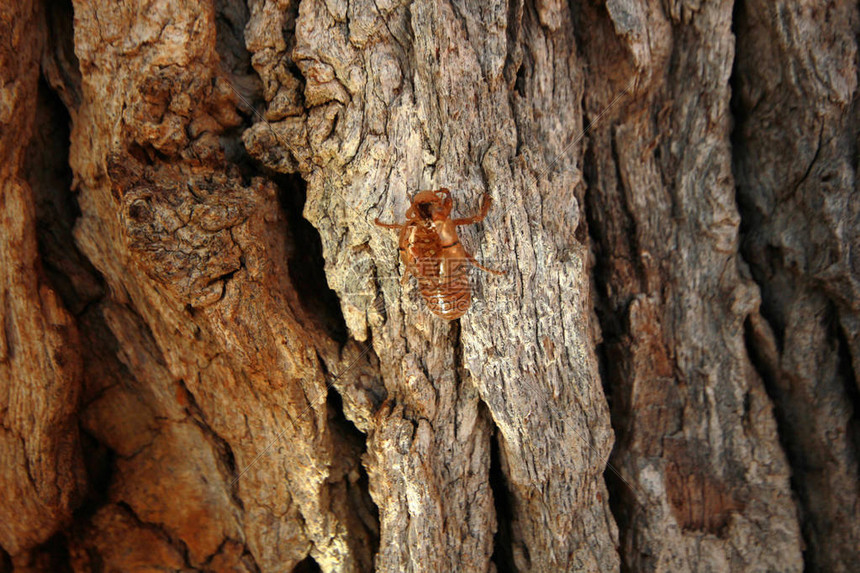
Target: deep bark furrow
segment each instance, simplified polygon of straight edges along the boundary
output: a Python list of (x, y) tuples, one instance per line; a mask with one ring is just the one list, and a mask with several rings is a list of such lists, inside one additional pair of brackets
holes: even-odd
[(496, 527), (492, 560), (498, 573), (514, 573), (518, 571), (513, 557), (512, 544), (513, 540), (511, 528), (514, 513), (513, 506), (513, 501), (506, 482), (505, 472), (502, 467), (503, 462), (501, 458), (502, 452), (498, 437), (498, 430), (494, 429), (491, 447), (491, 460), (489, 472), (489, 482), (492, 492), (496, 517)]

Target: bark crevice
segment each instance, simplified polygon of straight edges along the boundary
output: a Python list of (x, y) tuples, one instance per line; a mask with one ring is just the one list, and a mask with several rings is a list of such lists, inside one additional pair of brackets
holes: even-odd
[[(489, 482), (492, 492), (494, 503), (496, 523), (496, 532), (494, 538), (492, 560), (498, 573), (518, 573), (512, 549), (514, 541), (512, 530), (512, 524), (514, 516), (513, 498), (507, 486), (507, 478), (502, 465), (502, 450), (499, 441), (499, 430), (491, 422)], [(482, 402), (482, 413), (491, 420), (489, 410)]]
[[(624, 398), (616, 395), (621, 364), (618, 360), (610, 360), (608, 354), (612, 348), (620, 345), (625, 334), (624, 330), (626, 307), (614, 308), (608, 293), (611, 277), (608, 266), (608, 259), (605, 247), (607, 238), (603, 237), (603, 225), (599, 219), (600, 208), (592, 202), (597, 200), (591, 190), (600, 184), (597, 174), (593, 136), (584, 136), (583, 182), (585, 189), (582, 206), (583, 220), (590, 251), (593, 255), (591, 263), (593, 317), (598, 322), (599, 342), (595, 349), (598, 371), (609, 409), (611, 426), (615, 436), (615, 441), (607, 466), (612, 463), (613, 456), (621, 444), (625, 442), (629, 420), (622, 415), (623, 409), (617, 401)], [(617, 472), (607, 467), (603, 474), (611, 516), (621, 532), (631, 527), (629, 507), (640, 502)], [(614, 144), (611, 144), (612, 156), (615, 161), (615, 173), (619, 185), (618, 159)], [(625, 554), (621, 552), (621, 571), (630, 571)], [(629, 218), (626, 203), (621, 213), (625, 220)], [(587, 126), (592, 124), (587, 115), (582, 120)]]
[(308, 556), (299, 563), (292, 569), (292, 573), (322, 573), (322, 570), (318, 563), (310, 556)]
[(73, 174), (69, 166), (70, 132), (71, 117), (56, 88), (50, 87), (45, 77), (41, 75), (37, 92), (36, 118), (33, 135), (28, 145), (24, 167), (24, 172), (32, 189), (36, 208), (36, 232), (41, 264), (48, 282), (60, 296), (66, 308), (76, 316), (80, 316), (103, 296), (103, 283), (97, 271), (81, 253), (75, 244), (73, 230), (81, 211), (75, 194), (72, 190)]
[[(851, 354), (851, 349), (844, 326), (838, 323), (838, 317), (835, 317), (833, 328), (835, 338), (838, 344), (839, 370), (842, 374), (846, 395), (852, 407), (853, 412), (847, 424), (847, 430), (855, 456), (860, 457), (860, 384), (857, 379)], [(834, 315), (838, 311), (834, 307)]]
[(280, 188), (279, 201), (287, 215), (291, 234), (292, 243), (291, 247), (292, 255), (288, 264), (288, 269), (291, 281), (301, 302), (309, 316), (313, 317), (326, 333), (342, 347), (348, 340), (348, 333), (340, 302), (335, 291), (330, 288), (325, 270), (325, 260), (322, 253), (322, 244), (319, 232), (303, 215), (306, 198), (306, 182), (297, 175), (272, 175)]
[(193, 568), (189, 558), (189, 549), (186, 543), (181, 539), (173, 535), (160, 523), (144, 521), (127, 502), (120, 501), (115, 504), (119, 511), (124, 513), (139, 527), (153, 533), (169, 545), (180, 555), (184, 562), (185, 567)]

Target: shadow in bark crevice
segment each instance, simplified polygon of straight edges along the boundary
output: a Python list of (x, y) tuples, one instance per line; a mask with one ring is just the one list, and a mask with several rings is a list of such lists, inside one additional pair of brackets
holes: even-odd
[[(602, 387), (610, 411), (610, 423), (616, 438), (603, 475), (606, 486), (610, 511), (619, 531), (619, 542), (623, 544), (626, 537), (635, 533), (633, 508), (644, 503), (628, 483), (612, 467), (624, 445), (629, 421), (629, 408), (622, 369), (626, 358), (618, 351), (624, 348), (624, 338), (628, 335), (627, 318), (629, 300), (620, 306), (613, 307), (613, 302), (609, 294), (612, 280), (611, 271), (607, 262), (608, 237), (603, 236), (607, 231), (604, 227), (598, 200), (591, 190), (598, 184), (594, 147), (596, 143), (594, 137), (590, 136), (584, 139), (583, 181), (586, 188), (582, 204), (582, 221), (580, 228), (590, 247), (589, 252), (593, 254), (591, 272), (593, 277), (592, 288), (593, 310), (603, 339), (594, 349)], [(625, 201), (623, 211), (625, 236), (630, 238), (629, 252), (637, 252), (628, 205)], [(616, 171), (615, 176), (620, 186), (619, 161), (614, 141), (610, 142)], [(627, 552), (619, 551), (622, 572), (632, 571), (626, 560)], [(637, 264), (635, 280), (642, 282), (641, 268)], [(583, 120), (588, 124), (588, 117)]]
[(108, 503), (108, 491), (114, 475), (116, 456), (114, 451), (81, 428), (81, 440), (89, 486), (86, 497), (74, 513), (73, 520), (73, 528), (89, 521), (104, 504)]
[(847, 427), (850, 442), (856, 455), (860, 458), (860, 387), (856, 378), (848, 340), (843, 326), (834, 323), (834, 337), (838, 344), (839, 372), (841, 372), (847, 398), (853, 407), (853, 413), (848, 422)]
[[(246, 123), (222, 134), (221, 141), (227, 161), (235, 165), (246, 179), (256, 176), (263, 176), (275, 182), (279, 188), (278, 200), (287, 217), (292, 243), (288, 250), (292, 255), (288, 263), (290, 279), (304, 309), (330, 337), (342, 345), (348, 340), (348, 332), (337, 295), (329, 287), (325, 273), (325, 261), (322, 254), (322, 244), (319, 233), (302, 215), (306, 199), (306, 183), (299, 175), (279, 173), (260, 165), (249, 156), (242, 140), (243, 132), (256, 121), (268, 123), (259, 108), (269, 106), (264, 99), (262, 81), (252, 64), (252, 55), (245, 45), (245, 32), (250, 16), (247, 5), (240, 0), (217, 0), (215, 5), (217, 33), (216, 46), (222, 66), (233, 89), (241, 95), (239, 108), (246, 118)], [(301, 84), (298, 94), (303, 93), (304, 79), (299, 69), (290, 56), (294, 38), (295, 21), (298, 15), (298, 2), (289, 5), (281, 27), (287, 47), (282, 64)]]
[[(514, 513), (512, 496), (507, 486), (507, 479), (502, 467), (501, 446), (499, 442), (498, 429), (494, 427), (494, 430), (490, 437), (491, 446), (490, 453), (489, 484), (492, 492), (496, 515), (497, 527), (494, 539), (493, 553), (491, 559), (499, 573), (517, 573), (513, 552), (513, 539), (512, 524)], [(492, 423), (492, 419), (485, 404), (481, 401), (480, 406), (482, 412)]]
[(33, 136), (28, 146), (25, 158), (24, 173), (33, 193), (36, 211), (36, 232), (42, 268), (51, 287), (58, 293), (67, 309), (73, 314), (79, 316), (91, 304), (103, 296), (104, 288), (102, 278), (85, 256), (77, 249), (73, 235), (74, 226), (81, 213), (72, 185), (73, 177), (69, 162), (70, 140), (70, 115), (60, 98), (50, 87), (44, 79), (40, 79), (37, 96), (36, 116)]
[(244, 32), (250, 17), (248, 6), (243, 0), (216, 0), (215, 5), (216, 33), (216, 50), (218, 54), (223, 77), (239, 95), (238, 110), (245, 120), (241, 125), (224, 131), (219, 138), (227, 162), (237, 166), (248, 184), (252, 176), (259, 175), (259, 171), (250, 159), (245, 149), (242, 139), (243, 132), (255, 121), (259, 120), (256, 114), (263, 98), (262, 94), (263, 88), (261, 80), (253, 68), (251, 55), (245, 45)]
[(45, 1), (45, 22), (47, 29), (45, 49), (41, 64), (43, 76), (67, 109), (77, 109), (80, 105), (83, 98), (82, 93), (82, 74), (75, 50), (74, 31), (74, 8), (71, 0), (58, 0), (49, 3)]
[(42, 543), (17, 556), (15, 562), (0, 548), (0, 572), (11, 572), (15, 570), (15, 564), (19, 570), (30, 571), (49, 571), (53, 573), (72, 573), (73, 569), (70, 563), (70, 556), (67, 536), (62, 532), (58, 532)]
[(219, 55), (222, 66), (234, 73), (241, 74), (252, 72), (251, 57), (245, 46), (244, 32), (250, 17), (249, 9), (247, 3), (242, 0), (215, 0), (216, 37), (216, 50)]
[[(744, 44), (748, 32), (744, 0), (739, 0), (734, 4), (732, 18), (732, 32), (736, 39), (736, 51), (729, 83), (731, 88), (730, 110), (732, 118), (732, 127), (729, 135), (732, 157), (731, 166), (735, 184), (735, 200), (740, 220), (738, 235), (738, 257), (748, 269), (749, 278), (759, 289), (761, 300), (760, 308), (744, 320), (744, 342), (749, 360), (761, 380), (766, 394), (772, 406), (778, 441), (790, 468), (789, 481), (803, 540), (805, 569), (816, 570), (815, 560), (815, 518), (809, 513), (806, 468), (809, 464), (806, 453), (797, 437), (798, 421), (793, 419), (790, 404), (794, 399), (786, 387), (788, 374), (782, 370), (782, 357), (785, 341), (784, 300), (780, 300), (775, 275), (781, 265), (782, 254), (775, 245), (754, 245), (760, 240), (759, 233), (768, 216), (756, 203), (754, 197), (742, 188), (753, 185), (746, 179), (742, 163), (749, 150), (750, 143), (744, 135), (744, 128), (755, 108), (749, 110), (742, 100), (743, 80), (740, 68), (745, 53)], [(802, 277), (794, 276), (792, 288), (807, 288)]]
[[(343, 457), (337, 465), (344, 467), (343, 458), (351, 470), (341, 478), (345, 486), (349, 505), (352, 511), (352, 517), (356, 518), (365, 531), (369, 545), (369, 556), (371, 561), (379, 550), (380, 532), (379, 510), (370, 493), (369, 478), (362, 460), (367, 451), (367, 437), (344, 413), (342, 397), (331, 382), (331, 376), (325, 367), (324, 361), (320, 360), (329, 386), (326, 399), (328, 414), (328, 424), (334, 435), (340, 451), (334, 455)], [(358, 475), (358, 480), (353, 480), (350, 476), (354, 470)], [(357, 538), (353, 540), (359, 545), (363, 545), (363, 541)]]
[[(76, 194), (72, 189), (73, 175), (69, 162), (70, 150), (71, 115), (66, 106), (78, 104), (81, 78), (68, 75), (77, 64), (72, 45), (72, 7), (70, 2), (61, 2), (47, 14), (49, 41), (38, 86), (33, 135), (27, 145), (23, 173), (32, 190), (36, 219), (36, 235), (42, 276), (40, 280), (45, 281), (59, 296), (64, 306), (74, 317), (80, 336), (79, 350), (84, 362), (84, 377), (79, 399), (81, 407), (94, 397), (87, 394), (89, 381), (99, 376), (99, 352), (94, 349), (95, 345), (114, 356), (118, 349), (115, 339), (109, 334), (112, 343), (105, 346), (99, 336), (110, 331), (103, 317), (96, 309), (106, 293), (105, 283), (100, 273), (77, 247), (73, 232), (81, 213)], [(115, 455), (113, 451), (79, 426), (80, 455), (87, 475), (87, 489), (74, 510), (69, 524), (44, 543), (30, 551), (45, 571), (71, 571), (68, 543), (107, 501), (108, 489), (113, 475)], [(97, 324), (98, 335), (90, 329)]]
[[(599, 326), (600, 340), (595, 349), (597, 369), (610, 414), (610, 423), (615, 435), (615, 441), (603, 472), (610, 512), (618, 528), (618, 551), (621, 573), (637, 571), (640, 567), (634, 563), (638, 530), (651, 519), (649, 508), (651, 503), (633, 476), (623, 477), (624, 460), (642, 455), (632, 443), (635, 439), (629, 429), (636, 414), (632, 402), (634, 395), (630, 382), (630, 367), (635, 358), (631, 353), (631, 342), (637, 338), (637, 333), (631, 331), (630, 320), (631, 305), (636, 298), (650, 295), (647, 273), (642, 261), (636, 254), (648, 250), (640, 247), (631, 205), (622, 187), (621, 161), (613, 133), (585, 138), (583, 181), (586, 189), (582, 203), (582, 222), (577, 230), (590, 247), (591, 260), (593, 314)], [(597, 170), (595, 147), (602, 144), (609, 146), (614, 171), (612, 176), (601, 181)], [(611, 183), (616, 185), (620, 209), (609, 214), (593, 189)], [(611, 221), (608, 216), (617, 216), (621, 220)], [(587, 115), (583, 122), (589, 126), (590, 121)], [(623, 245), (622, 252), (612, 246)], [(624, 260), (630, 264), (622, 265), (618, 260)], [(621, 284), (626, 279), (631, 285)]]
[(292, 569), (292, 573), (321, 573), (322, 570), (315, 560), (311, 556), (307, 556), (305, 559), (300, 562)]
[(290, 279), (306, 312), (317, 320), (329, 336), (342, 346), (348, 341), (348, 331), (337, 294), (329, 287), (325, 271), (325, 260), (322, 253), (322, 243), (318, 230), (302, 216), (306, 198), (306, 182), (297, 175), (273, 175), (273, 180), (280, 186), (279, 200), (286, 214), (293, 242), (292, 256), (288, 262)]

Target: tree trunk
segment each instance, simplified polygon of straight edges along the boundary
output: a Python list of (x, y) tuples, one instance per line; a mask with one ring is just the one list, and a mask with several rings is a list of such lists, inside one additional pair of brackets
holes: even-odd
[[(849, 571), (860, 558), (860, 384), (860, 202), (858, 198), (858, 6), (850, 2), (591, 0), (488, 3), (250, 0), (52, 3), (23, 0), (0, 7), (0, 327), (0, 570), (411, 571)], [(429, 313), (414, 277), (403, 283), (397, 233), (373, 222), (401, 223), (417, 190), (451, 188), (456, 218), (475, 215), (486, 193), (494, 202), (482, 223), (459, 228), (462, 243), (482, 265), (506, 271), (499, 276), (472, 269), (472, 307), (464, 317), (450, 322)]]

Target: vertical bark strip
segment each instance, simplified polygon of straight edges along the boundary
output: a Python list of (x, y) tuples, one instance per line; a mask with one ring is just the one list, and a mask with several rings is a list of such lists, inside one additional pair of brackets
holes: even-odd
[(4, 30), (0, 42), (0, 468), (0, 547), (15, 557), (23, 557), (28, 549), (44, 541), (70, 521), (72, 512), (79, 502), (86, 483), (75, 420), (82, 375), (77, 326), (44, 274), (37, 248), (35, 195), (25, 176), (25, 150), (34, 133), (43, 24), (39, 6), (29, 1), (0, 7), (0, 29)]
[[(120, 366), (94, 386), (83, 416), (88, 432), (116, 454), (115, 466), (104, 505), (84, 524), (88, 531), (71, 543), (77, 566), (86, 570), (95, 554), (107, 566), (126, 569), (125, 555), (132, 555), (135, 563), (153, 567), (169, 557), (170, 566), (248, 570), (287, 570), (311, 555), (326, 570), (364, 570), (371, 567), (374, 524), (362, 520), (356, 506), (369, 503), (357, 490), (360, 444), (330, 430), (332, 413), (326, 400), (325, 370), (341, 370), (340, 356), (355, 361), (354, 344), (340, 349), (315, 317), (306, 313), (289, 279), (293, 245), (274, 183), (245, 175), (226, 161), (222, 146), (239, 122), (234, 94), (219, 61), (215, 7), (192, 3), (158, 2), (139, 12), (111, 2), (76, 2), (75, 46), (82, 74), (82, 103), (75, 113), (71, 161), (80, 190), (81, 217), (76, 228), (77, 243), (104, 276), (112, 295), (99, 306), (99, 316), (115, 339)], [(138, 553), (138, 538), (155, 534), (161, 552)]]
[(858, 370), (860, 351), (860, 274), (855, 255), (860, 244), (860, 201), (858, 197), (857, 35), (860, 25), (857, 4), (833, 2), (763, 2), (744, 0), (737, 11), (738, 54), (735, 83), (738, 124), (735, 136), (738, 192), (746, 229), (743, 252), (762, 291), (762, 310), (750, 321), (750, 338), (766, 374), (791, 462), (804, 521), (810, 568), (817, 571), (850, 571), (860, 556), (860, 490)]
[(667, 8), (662, 3), (612, 1), (583, 9), (579, 26), (590, 31), (584, 41), (591, 66), (603, 74), (591, 76), (586, 98), (588, 116), (597, 117), (632, 74), (637, 76), (635, 101), (612, 112), (592, 131), (588, 208), (597, 250), (596, 276), (601, 290), (607, 367), (612, 393), (614, 422), (620, 437), (612, 462), (619, 468), (622, 480), (613, 479), (625, 567), (638, 571), (694, 571), (706, 567), (721, 570), (801, 570), (802, 564), (798, 523), (789, 485), (789, 469), (779, 443), (770, 403), (745, 348), (744, 321), (757, 312), (760, 297), (738, 254), (739, 219), (731, 170), (729, 80), (734, 54), (730, 2), (705, 3), (696, 9), (681, 3)]
[[(333, 4), (307, 0), (299, 5), (292, 53), (261, 24), (269, 4), (252, 10), (249, 43), (266, 89), (268, 125), (258, 124), (244, 136), (251, 153), (277, 170), (298, 169), (309, 182), (307, 216), (320, 230), (331, 285), (340, 294), (347, 323), (355, 338), (372, 337), (390, 400), (369, 427), (368, 469), (372, 494), (380, 510), (381, 545), (376, 567), (384, 571), (488, 570), (496, 525), (488, 479), (490, 428), (477, 406), (483, 400), (499, 432), (515, 513), (512, 531), (514, 563), (521, 570), (588, 570), (616, 568), (615, 531), (608, 513), (601, 474), (612, 440), (589, 337), (585, 248), (573, 235), (578, 225), (576, 190), (580, 148), (563, 150), (566, 138), (578, 129), (582, 79), (566, 3), (512, 6), (420, 1), (395, 5)], [(467, 230), (464, 238), (483, 260), (508, 268), (505, 278), (474, 277), (482, 295), (460, 327), (438, 321), (425, 310), (412, 283), (400, 289), (394, 236), (370, 225), (371, 218), (399, 219), (415, 191), (443, 186), (454, 188), (460, 217), (476, 209), (482, 192), (497, 200), (481, 236)], [(557, 155), (560, 159), (551, 177), (538, 176)], [(523, 77), (519, 95), (509, 90), (518, 74)], [(293, 65), (299, 69), (291, 80), (280, 79)], [(303, 82), (303, 100), (294, 86)]]

